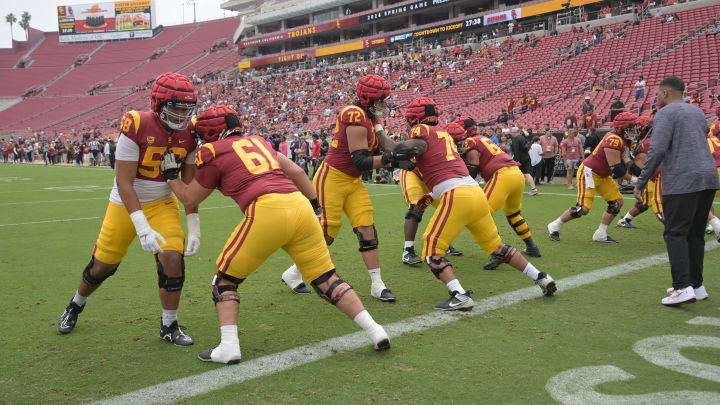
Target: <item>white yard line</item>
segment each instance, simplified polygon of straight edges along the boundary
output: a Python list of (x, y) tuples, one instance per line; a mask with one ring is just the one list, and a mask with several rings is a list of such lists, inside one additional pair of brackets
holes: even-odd
[[(274, 354), (246, 361), (234, 366), (219, 367), (203, 373), (155, 385), (98, 402), (102, 404), (150, 404), (175, 402), (223, 388), (227, 386), (284, 371), (327, 358), (337, 354), (361, 348), (370, 351), (370, 344), (363, 331), (329, 339), (315, 344), (298, 347)], [(479, 315), (490, 311), (508, 307), (525, 301), (541, 297), (539, 287), (533, 286), (478, 300), (470, 313), (459, 313), (434, 312), (385, 325), (386, 330), (393, 338), (453, 323), (467, 316)], [(659, 254), (569, 277), (557, 281), (560, 294), (568, 290), (668, 262), (667, 254)], [(711, 242), (706, 245), (706, 252), (720, 247), (717, 243)]]
[(33, 204), (50, 203), (73, 202), (79, 201), (98, 200), (106, 200), (109, 198), (106, 196), (104, 197), (87, 198), (81, 199), (76, 199), (54, 200), (32, 201), (11, 202), (1, 203), (0, 202), (0, 206), (13, 205), (24, 205)]

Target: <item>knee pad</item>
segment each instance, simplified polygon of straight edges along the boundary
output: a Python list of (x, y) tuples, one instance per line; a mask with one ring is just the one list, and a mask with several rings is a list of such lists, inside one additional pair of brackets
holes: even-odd
[(498, 253), (493, 253), (492, 256), (497, 259), (505, 263), (509, 263), (513, 256), (517, 253), (517, 249), (509, 245), (505, 244), (501, 249), (502, 250)]
[[(228, 275), (224, 273), (218, 272), (215, 276), (213, 280), (212, 298), (215, 304), (219, 302), (226, 301), (235, 301), (239, 303), (239, 297), (237, 293), (238, 285), (242, 283), (245, 279), (239, 279)], [(220, 279), (225, 279), (233, 283), (232, 285), (219, 285)], [(232, 291), (235, 293), (226, 295), (221, 295), (227, 291)]]
[(636, 201), (634, 205), (635, 208), (641, 213), (645, 212), (649, 207), (648, 205), (641, 203), (643, 202)]
[(570, 216), (575, 219), (580, 218), (583, 214), (583, 207), (578, 205), (569, 208)]
[(82, 280), (90, 286), (98, 286), (102, 284), (106, 279), (115, 274), (119, 265), (114, 268), (110, 273), (103, 277), (93, 277), (90, 273), (90, 269), (93, 267), (95, 259), (93, 255), (90, 261), (84, 270), (82, 274)]
[(617, 202), (618, 201), (614, 200), (607, 203), (608, 205), (606, 212), (614, 216), (618, 215), (620, 211), (620, 207)]
[(418, 223), (422, 221), (423, 212), (418, 209), (417, 205), (413, 204), (409, 204), (408, 210), (405, 216), (405, 219), (411, 219)]
[[(344, 280), (339, 278), (331, 284), (326, 291), (323, 291), (317, 286), (329, 280), (332, 275), (336, 274), (334, 269), (327, 272), (311, 282), (311, 284), (318, 295), (333, 305), (337, 305), (338, 302), (345, 293), (352, 289), (352, 286)], [(337, 287), (343, 285), (333, 299), (332, 294)]]
[(352, 229), (357, 235), (359, 242), (359, 251), (362, 252), (374, 250), (378, 248), (378, 242), (376, 229), (374, 225), (373, 226), (374, 238), (369, 240), (365, 240), (362, 235), (359, 231), (357, 227)]
[(519, 237), (530, 232), (530, 229), (525, 220), (521, 215), (520, 211), (512, 214), (506, 217), (509, 223)]
[(158, 280), (158, 288), (164, 289), (169, 292), (176, 292), (182, 290), (185, 278), (185, 267), (184, 256), (181, 256), (181, 273), (182, 273), (180, 277), (169, 277), (164, 274), (163, 267), (159, 260), (158, 255), (155, 255), (156, 264), (157, 268)]
[(443, 256), (437, 259), (433, 259), (429, 255), (426, 259), (431, 271), (435, 276), (438, 280), (440, 275), (444, 270), (444, 269), (451, 266), (451, 263)]

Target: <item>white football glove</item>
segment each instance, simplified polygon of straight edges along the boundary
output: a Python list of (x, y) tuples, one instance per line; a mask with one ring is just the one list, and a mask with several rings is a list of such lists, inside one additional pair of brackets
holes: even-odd
[(140, 240), (141, 245), (144, 250), (148, 252), (155, 253), (163, 252), (160, 246), (166, 244), (166, 242), (162, 235), (152, 229), (149, 224), (142, 210), (138, 210), (130, 214), (130, 216)]
[(187, 226), (188, 230), (187, 241), (187, 246), (185, 250), (184, 256), (188, 257), (194, 255), (198, 252), (200, 245), (200, 224), (199, 217), (197, 213), (186, 214)]

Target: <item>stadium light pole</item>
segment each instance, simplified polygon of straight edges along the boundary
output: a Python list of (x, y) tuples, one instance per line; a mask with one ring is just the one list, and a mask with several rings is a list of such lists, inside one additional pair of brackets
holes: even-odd
[(187, 0), (187, 4), (193, 6), (193, 23), (196, 23), (196, 7), (197, 1), (195, 0)]

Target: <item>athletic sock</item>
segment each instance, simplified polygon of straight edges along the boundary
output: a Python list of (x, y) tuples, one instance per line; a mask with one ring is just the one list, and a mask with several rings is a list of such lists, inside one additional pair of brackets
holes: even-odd
[(550, 228), (555, 231), (559, 231), (560, 230), (563, 223), (562, 222), (561, 217), (558, 217), (557, 219), (549, 224)]
[(625, 220), (629, 222), (630, 220), (631, 222), (634, 217), (634, 216), (629, 213), (631, 212), (629, 212), (622, 218)]
[(367, 310), (363, 310), (353, 318), (353, 321), (364, 330), (368, 331), (372, 329), (378, 325), (374, 320)]
[(404, 247), (405, 249), (410, 248), (414, 248), (414, 241), (405, 241), (404, 243)]
[(601, 223), (596, 231), (606, 235), (607, 233), (608, 225), (604, 224)]
[(82, 296), (80, 295), (78, 291), (77, 290), (74, 297), (72, 300), (74, 303), (81, 307), (86, 303), (88, 297)]
[(238, 344), (239, 341), (238, 336), (238, 325), (225, 325), (220, 327), (221, 335), (221, 344)]
[(709, 225), (712, 227), (713, 231), (717, 233), (720, 232), (720, 218), (716, 217), (715, 217), (709, 221)]
[(368, 272), (369, 274), (371, 279), (371, 283), (374, 285), (379, 283), (380, 284), (384, 284), (381, 277), (381, 270), (380, 268), (376, 268), (374, 269), (369, 269)]
[(452, 280), (446, 284), (447, 287), (450, 292), (456, 291), (460, 294), (465, 294), (466, 291), (464, 290), (459, 281), (459, 280), (455, 279), (453, 280)]
[(162, 322), (163, 326), (168, 326), (172, 325), (173, 322), (177, 321), (177, 310), (169, 310), (163, 309), (162, 312), (163, 312), (162, 317)]
[(523, 271), (523, 273), (527, 275), (533, 280), (537, 280), (539, 273), (538, 269), (536, 269), (529, 261), (528, 263)]

